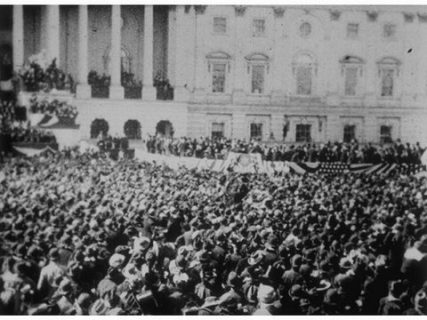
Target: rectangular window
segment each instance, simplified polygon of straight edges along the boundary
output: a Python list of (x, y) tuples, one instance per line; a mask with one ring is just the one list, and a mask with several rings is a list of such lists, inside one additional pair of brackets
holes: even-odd
[(296, 127), (296, 142), (310, 142), (311, 140), (311, 125), (309, 124), (297, 124)]
[(253, 36), (257, 37), (264, 36), (265, 34), (265, 20), (263, 19), (254, 19), (253, 22)]
[(347, 26), (347, 38), (353, 39), (357, 38), (359, 29), (359, 24), (353, 23), (349, 23)]
[(382, 74), (381, 85), (381, 96), (384, 97), (389, 97), (393, 96), (394, 84), (394, 70), (392, 69), (383, 69), (381, 73)]
[(347, 143), (349, 143), (354, 140), (355, 140), (355, 133), (356, 129), (355, 125), (345, 125), (344, 128), (344, 132), (343, 141)]
[(356, 95), (356, 91), (358, 78), (358, 67), (346, 67), (345, 72), (345, 95), (348, 96), (354, 96)]
[(265, 66), (263, 65), (253, 65), (252, 68), (252, 85), (251, 92), (257, 94), (262, 94), (264, 91), (264, 78)]
[(223, 138), (224, 136), (224, 132), (225, 124), (222, 122), (216, 122), (212, 123), (212, 129), (211, 134), (212, 138)]
[(251, 123), (250, 126), (250, 138), (253, 139), (262, 140), (262, 127), (263, 127), (262, 123)]
[(224, 63), (214, 63), (212, 67), (213, 71), (212, 72), (212, 92), (217, 93), (221, 93), (225, 92), (225, 78), (226, 64)]
[(394, 24), (385, 24), (383, 30), (384, 39), (385, 38), (393, 38), (395, 36), (396, 32), (396, 25)]
[(383, 143), (392, 143), (392, 128), (391, 126), (383, 125), (380, 128), (380, 142)]
[(297, 76), (296, 74), (297, 82), (297, 94), (300, 95), (311, 95), (312, 83), (312, 78), (311, 80), (312, 72), (312, 68), (308, 66), (299, 66), (297, 69)]
[(226, 18), (222, 17), (214, 17), (213, 23), (213, 27), (214, 33), (219, 34), (225, 34), (227, 29)]

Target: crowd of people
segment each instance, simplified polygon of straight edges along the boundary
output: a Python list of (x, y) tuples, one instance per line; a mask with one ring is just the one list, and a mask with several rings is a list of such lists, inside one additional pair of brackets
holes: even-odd
[(7, 98), (0, 99), (0, 138), (10, 143), (43, 143), (52, 144), (56, 143), (56, 137), (50, 132), (42, 129), (31, 127), (30, 122), (27, 120), (25, 107), (19, 107), (16, 103), (15, 97), (11, 95)]
[(356, 141), (349, 143), (340, 143), (340, 142), (321, 144), (310, 143), (298, 145), (279, 144), (279, 143), (268, 144), (255, 141), (248, 142), (244, 140), (232, 140), (225, 138), (204, 138), (194, 139), (185, 137), (176, 139), (159, 136), (150, 136), (145, 142), (147, 151), (151, 153), (168, 154), (179, 156), (215, 159), (225, 159), (229, 151), (243, 153), (260, 153), (265, 161), (318, 162), (372, 163), (393, 163), (420, 164), (422, 155), (425, 149), (421, 147), (418, 141), (415, 145), (405, 144), (398, 139), (395, 143), (387, 145), (360, 144)]
[(125, 151), (129, 149), (129, 142), (128, 138), (124, 137), (119, 137), (117, 136), (113, 137), (110, 135), (106, 135), (105, 137), (101, 137), (97, 142), (97, 146), (98, 146), (101, 152), (109, 151), (114, 150), (121, 150)]
[(116, 315), (120, 314), (169, 315), (195, 314), (200, 315), (338, 315), (344, 314), (427, 315), (427, 179), (405, 174), (377, 175), (305, 175), (283, 174), (274, 176), (180, 169), (174, 170), (151, 163), (128, 159), (113, 161), (101, 153), (80, 154), (78, 150), (70, 149), (53, 155), (7, 159), (0, 173), (0, 258), (2, 267), (0, 279), (0, 314), (65, 315)]

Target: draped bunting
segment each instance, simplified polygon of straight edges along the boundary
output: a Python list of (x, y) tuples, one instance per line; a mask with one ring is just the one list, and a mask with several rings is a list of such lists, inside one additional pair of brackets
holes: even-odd
[(374, 164), (365, 163), (359, 164), (351, 164), (336, 162), (331, 163), (311, 162), (300, 163), (284, 161), (263, 161), (260, 154), (252, 154), (230, 153), (226, 160), (189, 158), (147, 153), (141, 150), (135, 150), (135, 158), (143, 161), (154, 162), (165, 165), (173, 169), (177, 169), (182, 166), (188, 169), (207, 170), (222, 172), (229, 170), (242, 173), (264, 173), (273, 176), (275, 172), (284, 173), (293, 172), (298, 174), (313, 173), (311, 174), (345, 173), (349, 172), (356, 173), (372, 174), (377, 173), (384, 174), (388, 174), (397, 168), (404, 167), (411, 172), (418, 172), (422, 169), (421, 165), (390, 164), (386, 163)]
[(39, 155), (45, 152), (50, 152), (55, 153), (56, 151), (49, 146), (47, 146), (43, 148), (38, 149), (38, 148), (25, 147), (21, 147), (13, 146), (13, 149), (18, 152), (26, 156), (32, 157), (33, 156)]

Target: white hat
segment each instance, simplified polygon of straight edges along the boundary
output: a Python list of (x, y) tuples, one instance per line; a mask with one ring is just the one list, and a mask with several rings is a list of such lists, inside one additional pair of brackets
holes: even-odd
[(115, 253), (110, 257), (109, 262), (109, 264), (111, 267), (116, 268), (122, 265), (125, 259), (125, 256), (121, 254)]
[(134, 240), (133, 252), (139, 252), (144, 250), (147, 249), (150, 243), (150, 239), (147, 237), (135, 237)]
[(258, 292), (257, 297), (259, 302), (266, 304), (272, 304), (276, 299), (276, 293), (273, 287), (268, 285), (262, 284), (260, 284), (258, 290)]

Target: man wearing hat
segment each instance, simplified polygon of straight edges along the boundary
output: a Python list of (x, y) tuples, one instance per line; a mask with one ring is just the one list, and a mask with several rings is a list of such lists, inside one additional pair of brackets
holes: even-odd
[(41, 294), (45, 296), (57, 288), (56, 280), (60, 278), (66, 274), (63, 269), (58, 263), (60, 257), (57, 248), (52, 248), (49, 252), (49, 263), (41, 269), (39, 280), (37, 285), (37, 289)]
[(72, 311), (72, 315), (88, 315), (89, 313), (89, 308), (92, 302), (92, 300), (90, 294), (86, 293), (81, 293), (76, 300), (73, 306), (74, 306), (74, 310)]
[(257, 295), (258, 303), (258, 307), (252, 315), (279, 315), (282, 307), (280, 303), (277, 299), (277, 294), (275, 290), (272, 286), (261, 283), (259, 286)]
[(407, 278), (411, 283), (412, 288), (413, 292), (419, 289), (424, 282), (427, 281), (427, 235), (423, 235), (419, 240), (415, 242), (414, 246), (406, 250), (403, 257), (403, 262), (401, 267), (401, 271)]
[(219, 299), (220, 305), (230, 311), (230, 314), (234, 314), (237, 310), (238, 304), (242, 302), (243, 300), (240, 290), (242, 286), (242, 283), (236, 272), (233, 271), (228, 274), (226, 285), (227, 283), (228, 291), (221, 295)]
[(302, 280), (302, 276), (299, 272), (300, 267), (302, 263), (302, 256), (298, 254), (296, 254), (292, 257), (291, 262), (291, 269), (287, 270), (283, 273), (282, 279), (284, 283), (285, 289), (289, 290), (292, 286), (298, 283)]
[(395, 281), (389, 281), (389, 290), (388, 295), (380, 300), (378, 314), (385, 315), (401, 315), (403, 312), (403, 304), (400, 298), (404, 290), (403, 283), (399, 280)]
[(71, 280), (67, 278), (63, 278), (63, 279), (60, 283), (58, 288), (52, 297), (52, 300), (56, 301), (56, 305), (57, 304), (60, 311), (60, 314), (65, 315), (69, 315), (73, 313), (74, 309), (73, 303), (74, 299), (74, 293), (73, 286)]
[(97, 287), (97, 293), (100, 298), (108, 300), (112, 299), (116, 294), (118, 285), (123, 282), (124, 278), (124, 277), (118, 269), (114, 267), (110, 267), (108, 271), (106, 276), (100, 281)]

